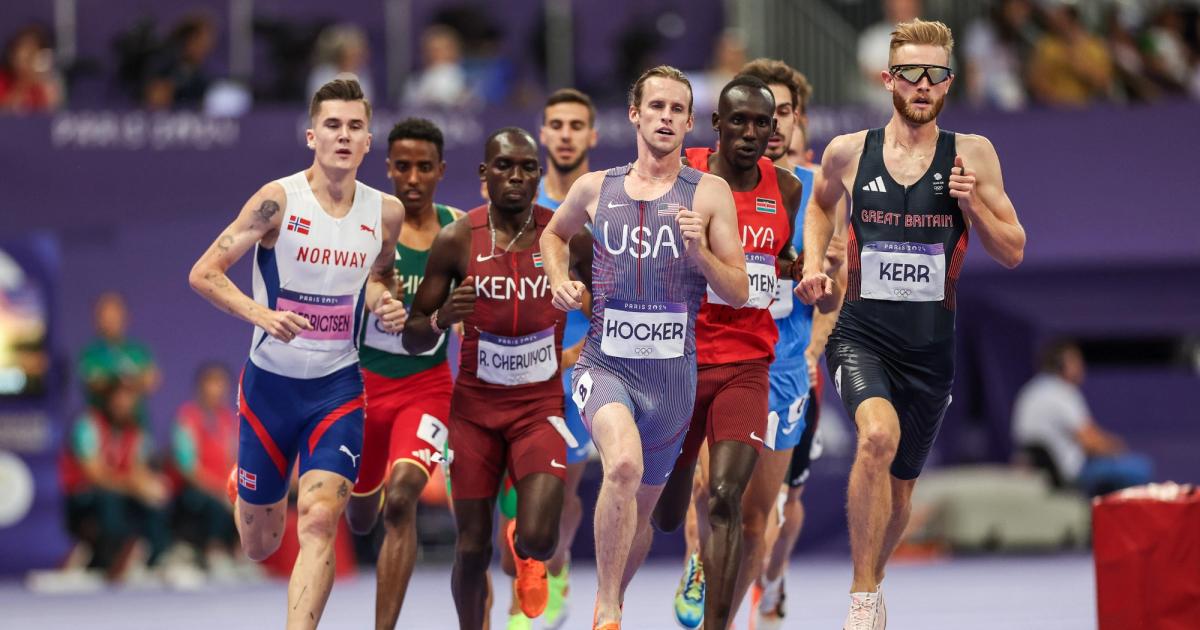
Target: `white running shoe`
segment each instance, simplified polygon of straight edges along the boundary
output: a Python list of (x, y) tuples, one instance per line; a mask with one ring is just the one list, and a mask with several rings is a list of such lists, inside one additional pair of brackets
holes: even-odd
[(873, 593), (851, 593), (851, 603), (848, 615), (844, 623), (843, 630), (884, 630), (886, 626), (886, 610), (883, 605), (882, 594), (878, 591)]

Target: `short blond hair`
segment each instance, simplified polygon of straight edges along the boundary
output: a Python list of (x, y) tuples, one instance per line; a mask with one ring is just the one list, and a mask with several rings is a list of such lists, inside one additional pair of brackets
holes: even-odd
[(943, 47), (947, 55), (947, 63), (950, 60), (954, 45), (954, 39), (950, 28), (941, 21), (925, 21), (917, 18), (911, 21), (897, 24), (891, 35), (889, 55), (889, 65), (891, 65), (893, 55), (896, 49), (907, 44), (930, 45)]
[(693, 104), (693, 95), (692, 86), (686, 75), (680, 69), (667, 65), (660, 65), (644, 71), (631, 87), (628, 95), (631, 106), (640, 107), (644, 90), (644, 84), (648, 79), (656, 77), (677, 81), (685, 85), (689, 91), (688, 113), (692, 114)]

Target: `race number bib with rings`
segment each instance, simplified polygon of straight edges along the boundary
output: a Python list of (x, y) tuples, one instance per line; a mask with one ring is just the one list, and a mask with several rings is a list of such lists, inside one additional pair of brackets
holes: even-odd
[[(775, 259), (774, 255), (750, 252), (745, 254), (746, 262), (746, 270), (749, 280), (749, 299), (742, 308), (768, 309), (775, 297), (778, 282)], [(707, 295), (710, 304), (728, 305), (708, 285)]]
[(633, 359), (666, 359), (683, 357), (688, 323), (688, 310), (686, 304), (670, 302), (662, 303), (607, 300), (604, 307), (601, 350), (609, 356)]
[(864, 244), (861, 254), (861, 269), (862, 273), (861, 296), (868, 299), (915, 302), (940, 301), (944, 299), (945, 277), (945, 264), (944, 245), (940, 243), (918, 243), (878, 241)]
[(541, 382), (554, 378), (558, 372), (558, 354), (555, 347), (555, 327), (551, 326), (541, 331), (517, 337), (507, 337), (480, 331), (478, 341), (478, 356), (477, 377), (486, 382), (500, 385), (511, 386)]
[(779, 278), (776, 287), (774, 301), (772, 301), (769, 308), (772, 318), (777, 320), (787, 318), (793, 312), (794, 282), (791, 278)]
[(431, 356), (438, 352), (446, 340), (446, 334), (440, 336), (436, 345), (432, 348), (417, 355), (413, 355), (404, 348), (402, 341), (402, 333), (391, 333), (384, 331), (380, 320), (372, 313), (368, 313), (364, 342), (365, 346), (393, 354), (405, 356)]
[(311, 330), (300, 330), (290, 345), (307, 349), (326, 349), (331, 347), (330, 342), (343, 342), (351, 340), (354, 328), (355, 295), (334, 296), (316, 295), (281, 289), (276, 302), (276, 310), (293, 312), (305, 318), (312, 326)]

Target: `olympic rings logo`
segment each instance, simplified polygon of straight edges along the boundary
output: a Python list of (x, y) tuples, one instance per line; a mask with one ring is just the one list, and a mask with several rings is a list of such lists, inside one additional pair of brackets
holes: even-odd
[(633, 349), (634, 354), (641, 357), (648, 357), (652, 355), (654, 351), (653, 347), (649, 346), (638, 346)]
[(893, 292), (895, 296), (903, 298), (912, 297), (912, 290), (899, 288), (894, 288)]

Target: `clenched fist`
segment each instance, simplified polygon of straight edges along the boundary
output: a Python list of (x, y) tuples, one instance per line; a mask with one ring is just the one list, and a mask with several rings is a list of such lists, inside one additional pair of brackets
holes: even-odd
[(445, 329), (465, 319), (473, 312), (476, 299), (476, 293), (475, 280), (473, 276), (467, 276), (450, 294), (445, 302), (437, 311), (437, 328)]
[(684, 242), (685, 251), (690, 255), (696, 256), (703, 248), (707, 247), (707, 239), (706, 220), (702, 215), (687, 208), (681, 208), (675, 217)]
[(373, 311), (385, 332), (396, 334), (402, 332), (407, 318), (407, 312), (402, 301), (395, 299), (390, 292), (385, 291), (378, 300)]
[(585, 285), (581, 282), (572, 280), (568, 280), (559, 284), (553, 289), (552, 301), (553, 305), (560, 310), (565, 311), (578, 310), (582, 308), (584, 299), (585, 289)]

